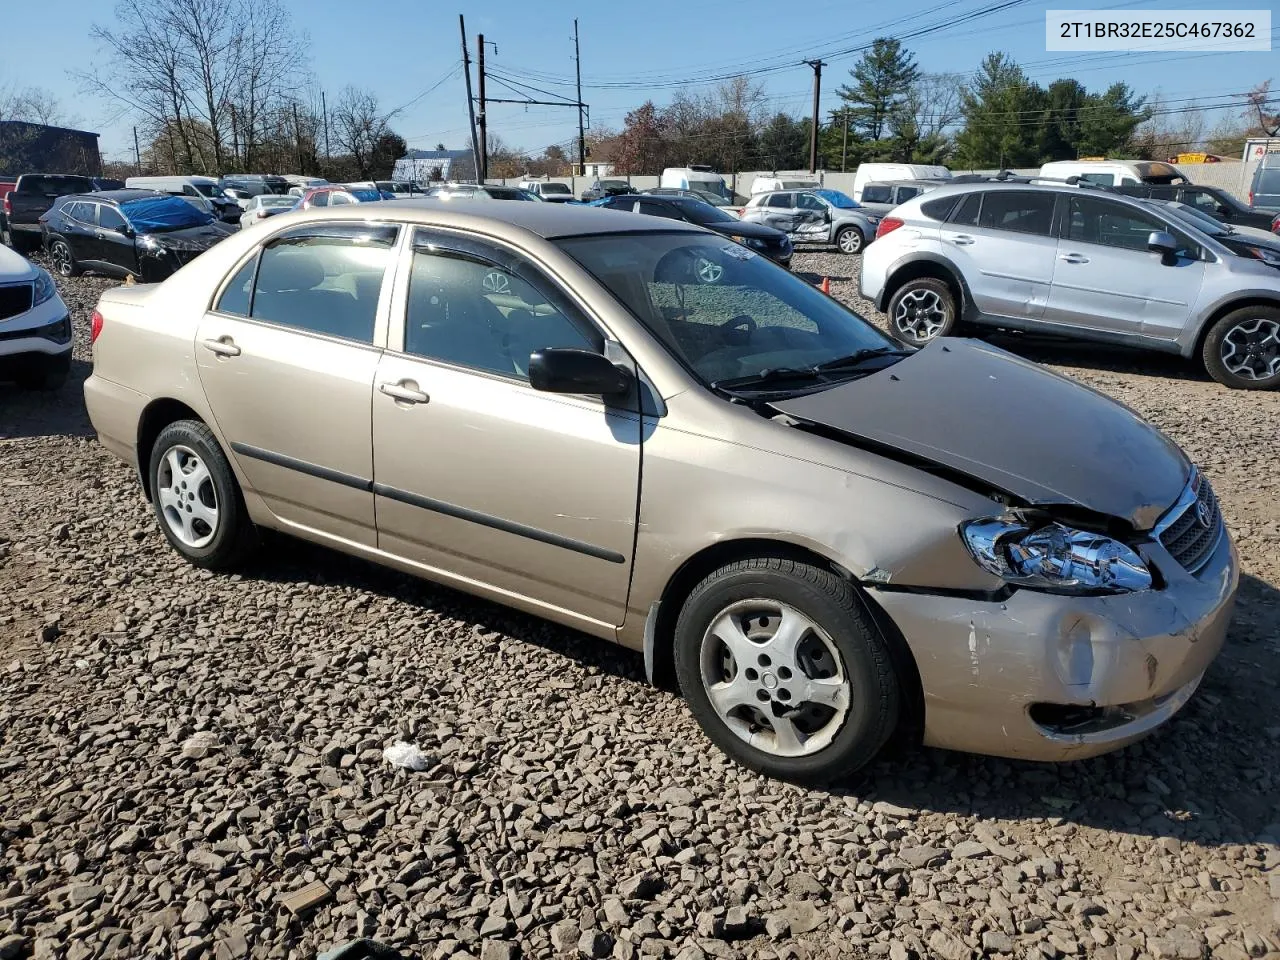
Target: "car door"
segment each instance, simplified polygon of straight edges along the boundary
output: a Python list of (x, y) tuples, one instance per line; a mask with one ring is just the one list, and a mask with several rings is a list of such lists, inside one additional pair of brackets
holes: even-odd
[(133, 231), (129, 229), (124, 216), (115, 208), (105, 203), (97, 204), (98, 226), (96, 233), (96, 240), (98, 255), (95, 259), (119, 273), (136, 273), (139, 269), (137, 253)]
[(988, 190), (967, 194), (939, 231), (940, 244), (961, 271), (977, 309), (987, 316), (1036, 321), (1044, 312), (1054, 272), (1057, 241), (1053, 231), (1053, 217), (1057, 193), (1047, 190)]
[[(1111, 333), (1136, 334), (1157, 339), (1174, 339), (1185, 326), (1203, 281), (1205, 265), (1201, 248), (1186, 234), (1148, 212), (1103, 196), (1083, 194), (1070, 197), (1062, 219), (1062, 238), (1058, 241), (1053, 284), (1045, 319), (1049, 322)], [(1179, 255), (1168, 262), (1147, 248), (1148, 235), (1154, 231), (1171, 232), (1179, 242)]]
[(791, 235), (795, 228), (794, 194), (789, 192), (773, 194), (766, 195), (758, 207), (747, 209), (759, 212), (749, 218), (756, 222), (760, 222)]
[(792, 235), (794, 240), (801, 242), (826, 243), (832, 240), (833, 219), (829, 207), (815, 195), (803, 192), (794, 194), (794, 212), (795, 224)]
[(371, 412), (373, 381), (386, 331), (384, 288), (389, 292), (397, 225), (347, 222), (335, 224), (307, 223), (278, 234), (239, 266), (199, 325), (195, 345), (198, 373), (214, 419), (249, 487), (287, 527), (369, 546), (375, 546)]
[(530, 352), (549, 346), (607, 349), (601, 335), (563, 290), (518, 253), (495, 244), (419, 227), (400, 273), (392, 313), (396, 320), (387, 352), (377, 367), (373, 409), (374, 471), (379, 548), (419, 565), (441, 579), (474, 584), (564, 610), (598, 624), (621, 624), (630, 578), (639, 488), (641, 421), (634, 409), (606, 404), (600, 398), (542, 393), (531, 388), (526, 374)]
[(96, 212), (97, 204), (87, 201), (77, 201), (66, 202), (62, 210), (64, 222), (59, 231), (69, 246), (75, 259), (85, 263), (99, 260), (100, 246), (97, 239)]

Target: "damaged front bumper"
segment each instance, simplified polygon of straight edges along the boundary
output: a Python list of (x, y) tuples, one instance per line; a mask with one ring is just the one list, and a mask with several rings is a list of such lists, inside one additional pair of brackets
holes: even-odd
[(937, 747), (1016, 758), (1051, 761), (1083, 758), (1110, 751), (1143, 737), (1173, 716), (1189, 699), (1224, 642), (1238, 584), (1238, 558), (1229, 536), (1223, 535), (1210, 560), (1194, 576), (1181, 568), (1158, 542), (1148, 546), (1145, 557), (1164, 575), (1164, 588), (1109, 596), (1071, 597), (1018, 589), (1002, 602), (874, 589), (868, 591), (905, 636), (920, 673), (925, 705), (924, 743)]

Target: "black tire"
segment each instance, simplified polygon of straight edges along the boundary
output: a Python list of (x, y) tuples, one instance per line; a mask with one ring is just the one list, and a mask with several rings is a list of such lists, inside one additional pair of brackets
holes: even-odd
[(835, 237), (836, 244), (841, 253), (848, 255), (856, 255), (861, 253), (865, 245), (865, 237), (859, 228), (855, 226), (849, 226), (840, 230)]
[(17, 376), (17, 383), (22, 389), (44, 391), (56, 391), (64, 385), (69, 375), (70, 369), (70, 359), (69, 355), (60, 362), (41, 366), (34, 370), (24, 371)]
[[(228, 462), (210, 429), (202, 421), (182, 420), (170, 424), (160, 432), (150, 452), (148, 476), (152, 502), (160, 528), (173, 548), (193, 565), (212, 570), (228, 570), (239, 566), (257, 545), (257, 531), (248, 514), (240, 489)], [(169, 451), (176, 447), (184, 447), (195, 452), (207, 468), (216, 497), (217, 521), (212, 537), (207, 543), (195, 547), (183, 542), (175, 533), (166, 517), (161, 492), (161, 471)]]
[(951, 335), (958, 326), (958, 305), (949, 285), (941, 279), (926, 276), (908, 280), (894, 292), (888, 304), (889, 331), (892, 336), (908, 346), (921, 347), (938, 337)]
[[(675, 665), (680, 688), (697, 722), (712, 741), (738, 763), (768, 776), (805, 784), (819, 784), (848, 776), (874, 759), (889, 738), (899, 719), (901, 692), (887, 643), (866, 611), (852, 584), (822, 568), (789, 559), (758, 557), (732, 563), (715, 571), (694, 589), (682, 607), (675, 629)], [(712, 704), (704, 679), (703, 643), (712, 624), (732, 605), (757, 599), (785, 604), (804, 615), (833, 642), (851, 691), (846, 713), (826, 745), (806, 755), (784, 756), (753, 746), (735, 732)], [(762, 666), (760, 684), (769, 684)], [(787, 705), (770, 703), (769, 710)]]
[(51, 263), (57, 276), (65, 277), (77, 277), (83, 273), (83, 269), (78, 262), (70, 245), (65, 239), (57, 238), (50, 245), (49, 252)]
[[(1280, 308), (1267, 306), (1249, 306), (1232, 311), (1215, 322), (1205, 338), (1202, 350), (1202, 362), (1213, 379), (1229, 388), (1251, 390), (1266, 390), (1280, 388)], [(1244, 372), (1242, 365), (1250, 366), (1255, 373), (1251, 376)], [(1276, 368), (1275, 374), (1265, 375), (1265, 370), (1270, 367)], [(1227, 366), (1231, 360), (1237, 365), (1234, 371)]]

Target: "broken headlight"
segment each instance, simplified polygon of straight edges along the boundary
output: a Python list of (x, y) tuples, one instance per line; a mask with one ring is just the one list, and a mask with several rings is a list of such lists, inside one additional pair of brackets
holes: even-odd
[(1120, 593), (1149, 589), (1152, 584), (1151, 574), (1143, 560), (1128, 546), (1102, 534), (1076, 529), (1051, 521), (1039, 525), (1013, 517), (998, 517), (969, 521), (961, 526), (960, 534), (968, 550), (980, 566), (1011, 584), (1050, 592), (1076, 594)]

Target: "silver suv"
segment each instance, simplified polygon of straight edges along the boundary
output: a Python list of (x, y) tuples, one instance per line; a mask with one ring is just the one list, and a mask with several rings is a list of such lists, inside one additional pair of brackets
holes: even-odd
[(1084, 186), (990, 181), (942, 187), (906, 202), (881, 221), (876, 238), (862, 257), (861, 291), (889, 316), (891, 334), (908, 345), (920, 346), (967, 323), (1063, 335), (1080, 339), (1119, 343), (1201, 358), (1211, 377), (1232, 388), (1261, 389), (1280, 387), (1280, 273), (1261, 261), (1241, 257), (1186, 222), (1139, 200)]

